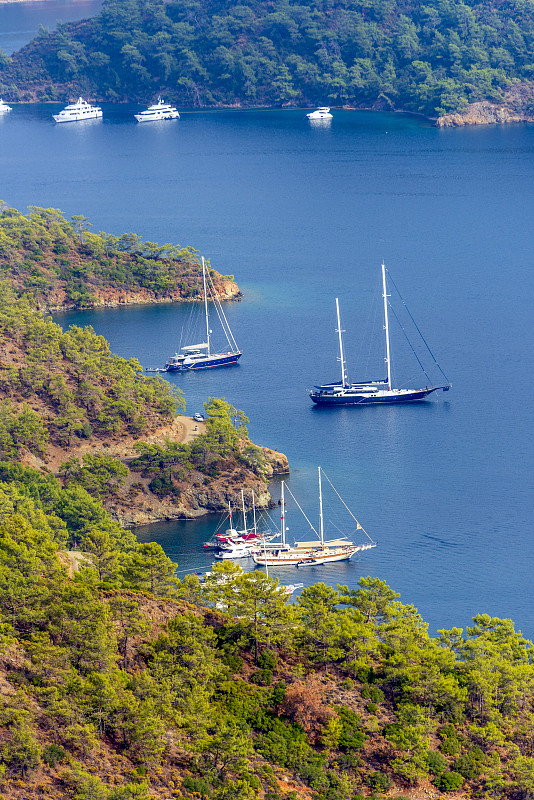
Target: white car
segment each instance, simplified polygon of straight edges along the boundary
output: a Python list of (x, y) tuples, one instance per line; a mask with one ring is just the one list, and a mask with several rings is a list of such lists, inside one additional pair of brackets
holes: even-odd
[(193, 417), (193, 419), (197, 422), (201, 422), (205, 421), (205, 419), (203, 415), (199, 413), (195, 413)]

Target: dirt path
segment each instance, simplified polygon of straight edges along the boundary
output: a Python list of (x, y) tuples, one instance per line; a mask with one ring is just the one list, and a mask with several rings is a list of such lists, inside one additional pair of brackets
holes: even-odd
[(181, 425), (184, 431), (183, 438), (180, 440), (185, 443), (189, 443), (195, 439), (200, 434), (205, 432), (206, 421), (197, 422), (191, 417), (184, 417), (186, 416), (178, 418)]

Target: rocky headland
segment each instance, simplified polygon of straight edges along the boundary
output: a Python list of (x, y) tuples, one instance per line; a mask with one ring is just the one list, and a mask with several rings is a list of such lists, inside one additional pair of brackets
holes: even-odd
[[(176, 491), (171, 497), (160, 497), (149, 488), (153, 476), (131, 469), (121, 487), (102, 499), (104, 507), (124, 528), (174, 519), (194, 519), (209, 513), (226, 512), (229, 502), (234, 506), (241, 506), (241, 489), (245, 490), (247, 501), (254, 495), (256, 508), (263, 509), (273, 507), (273, 501), (268, 489), (268, 481), (275, 476), (289, 473), (288, 459), (284, 454), (266, 447), (259, 447), (262, 461), (262, 472), (257, 472), (232, 459), (228, 460), (218, 476), (207, 479), (205, 474), (198, 470), (191, 471), (182, 480), (176, 479)], [(135, 449), (141, 439), (122, 435), (116, 437), (94, 438), (86, 442), (72, 443), (68, 448), (51, 444), (43, 458), (26, 450), (21, 460), (24, 465), (60, 476), (62, 465), (70, 458), (78, 459), (82, 464), (85, 457), (101, 453), (116, 459), (129, 468), (140, 453)], [(206, 423), (196, 423), (192, 417), (179, 415), (171, 422), (142, 437), (142, 443), (167, 448), (170, 443), (191, 444), (206, 431)], [(238, 444), (240, 451), (255, 445), (247, 438)]]
[[(32, 206), (26, 215), (0, 201), (0, 262), (3, 276), (19, 296), (28, 295), (36, 308), (43, 312), (129, 305), (197, 301), (203, 298), (202, 274), (197, 253), (189, 247), (143, 241), (134, 233), (125, 233), (120, 236), (104, 233), (95, 234), (86, 229), (90, 224), (85, 217), (75, 216), (70, 222), (57, 210)], [(222, 301), (240, 299), (241, 293), (232, 275), (223, 275), (213, 269), (208, 261), (208, 273), (213, 293)]]
[[(60, 481), (63, 487), (88, 491), (122, 526), (145, 524), (166, 519), (193, 518), (240, 503), (243, 488), (250, 503), (253, 491), (258, 509), (272, 504), (267, 485), (272, 474), (289, 471), (285, 456), (255, 445), (248, 439), (243, 412), (237, 429), (234, 406), (210, 397), (207, 422), (196, 424), (184, 414), (186, 401), (181, 391), (159, 376), (144, 376), (138, 361), (112, 355), (108, 343), (91, 328), (72, 327), (65, 332), (44, 313), (61, 309), (122, 306), (128, 304), (201, 301), (204, 295), (197, 254), (192, 249), (140, 241), (134, 233), (118, 237), (87, 232), (85, 218), (74, 218), (71, 224), (57, 210), (32, 207), (26, 216), (0, 202), (0, 259), (4, 280), (0, 287), (0, 333), (4, 344), (0, 360), (0, 462), (13, 462)], [(242, 296), (232, 274), (223, 276), (208, 265), (211, 291), (223, 301)]]
[[(199, 301), (203, 300), (201, 290), (186, 296), (184, 290), (178, 287), (174, 289), (159, 292), (145, 288), (132, 289), (116, 287), (92, 288), (92, 296), (83, 303), (83, 309), (100, 308), (112, 308), (130, 305), (144, 305)], [(79, 302), (73, 300), (65, 288), (60, 287), (48, 297), (42, 299), (39, 305), (42, 311), (50, 313), (60, 311), (74, 310), (80, 308)], [(243, 295), (235, 282), (217, 273), (213, 273), (214, 283), (219, 301), (228, 301), (241, 299)]]
[(470, 125), (481, 125), (526, 122), (534, 122), (534, 83), (520, 83), (512, 85), (505, 93), (501, 104), (488, 101), (482, 101), (469, 104), (463, 111), (443, 116), (437, 119), (436, 123), (437, 127), (458, 127)]

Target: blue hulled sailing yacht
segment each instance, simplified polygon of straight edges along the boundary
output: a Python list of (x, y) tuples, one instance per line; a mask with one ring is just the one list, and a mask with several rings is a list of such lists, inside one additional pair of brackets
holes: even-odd
[[(392, 404), (412, 402), (424, 400), (430, 394), (440, 389), (447, 392), (452, 386), (432, 355), (434, 361), (447, 383), (439, 386), (427, 386), (417, 389), (392, 388), (388, 308), (388, 298), (386, 282), (386, 269), (384, 264), (381, 265), (382, 275), (384, 313), (384, 324), (386, 351), (385, 362), (387, 369), (387, 378), (359, 383), (349, 383), (343, 347), (343, 342), (338, 299), (336, 297), (337, 324), (341, 369), (341, 381), (317, 386), (310, 390), (309, 394), (313, 402), (319, 405), (337, 406), (343, 405)], [(425, 340), (423, 339), (427, 348), (430, 352)]]
[[(169, 358), (165, 365), (164, 371), (175, 372), (184, 372), (195, 370), (236, 365), (242, 354), (238, 347), (212, 283), (207, 277), (204, 258), (201, 258), (202, 270), (204, 303), (205, 325), (205, 341), (201, 343), (183, 346), (179, 352)], [(217, 314), (227, 341), (228, 350), (220, 352), (212, 352), (208, 305), (208, 293), (216, 308)]]

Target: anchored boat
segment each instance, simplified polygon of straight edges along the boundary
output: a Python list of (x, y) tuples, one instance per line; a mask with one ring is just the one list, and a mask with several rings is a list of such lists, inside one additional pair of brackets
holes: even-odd
[(92, 106), (80, 96), (75, 103), (67, 105), (59, 114), (53, 115), (53, 119), (58, 123), (81, 121), (92, 119), (102, 118), (103, 114), (102, 109), (98, 106)]
[[(255, 563), (261, 566), (292, 566), (297, 567), (318, 565), (349, 560), (357, 553), (377, 546), (352, 513), (324, 472), (318, 466), (319, 490), (319, 529), (318, 533), (288, 488), (288, 490), (313, 531), (317, 536), (316, 541), (296, 541), (292, 546), (286, 542), (285, 501), (285, 482), (281, 483), (281, 541), (277, 543), (271, 542), (264, 544), (262, 548), (253, 550), (252, 557)], [(356, 524), (356, 529), (363, 532), (369, 541), (358, 544), (345, 537), (332, 540), (325, 540), (324, 531), (322, 476), (324, 476)]]
[[(337, 326), (336, 332), (339, 338), (339, 359), (341, 366), (341, 381), (317, 386), (310, 390), (309, 394), (313, 402), (319, 405), (335, 406), (340, 405), (358, 405), (403, 403), (423, 400), (432, 393), (440, 389), (447, 392), (452, 386), (432, 353), (429, 346), (416, 325), (417, 330), (441, 375), (446, 379), (446, 384), (436, 386), (428, 385), (423, 388), (414, 389), (410, 388), (396, 388), (392, 386), (392, 376), (388, 308), (389, 304), (386, 281), (386, 269), (383, 263), (381, 267), (382, 273), (385, 342), (386, 350), (384, 359), (387, 370), (387, 378), (357, 383), (349, 383), (345, 359), (338, 298), (336, 298)], [(426, 377), (430, 381), (421, 361), (417, 359), (422, 370)]]
[(168, 103), (165, 103), (163, 99), (159, 96), (157, 103), (150, 105), (146, 110), (134, 115), (136, 120), (140, 123), (150, 121), (156, 121), (178, 119), (180, 118), (179, 113), (175, 107)]
[(319, 107), (314, 111), (306, 115), (308, 119), (313, 120), (328, 119), (332, 119), (332, 115), (329, 107)]
[[(185, 372), (193, 370), (227, 366), (233, 365), (237, 363), (242, 354), (238, 347), (227, 320), (211, 279), (206, 272), (205, 262), (203, 256), (201, 259), (204, 303), (205, 329), (205, 341), (201, 343), (182, 346), (181, 351), (170, 357), (165, 364), (165, 371), (174, 372)], [(213, 353), (211, 340), (212, 336), (209, 319), (208, 296), (213, 304), (224, 335), (226, 337), (228, 350)]]

